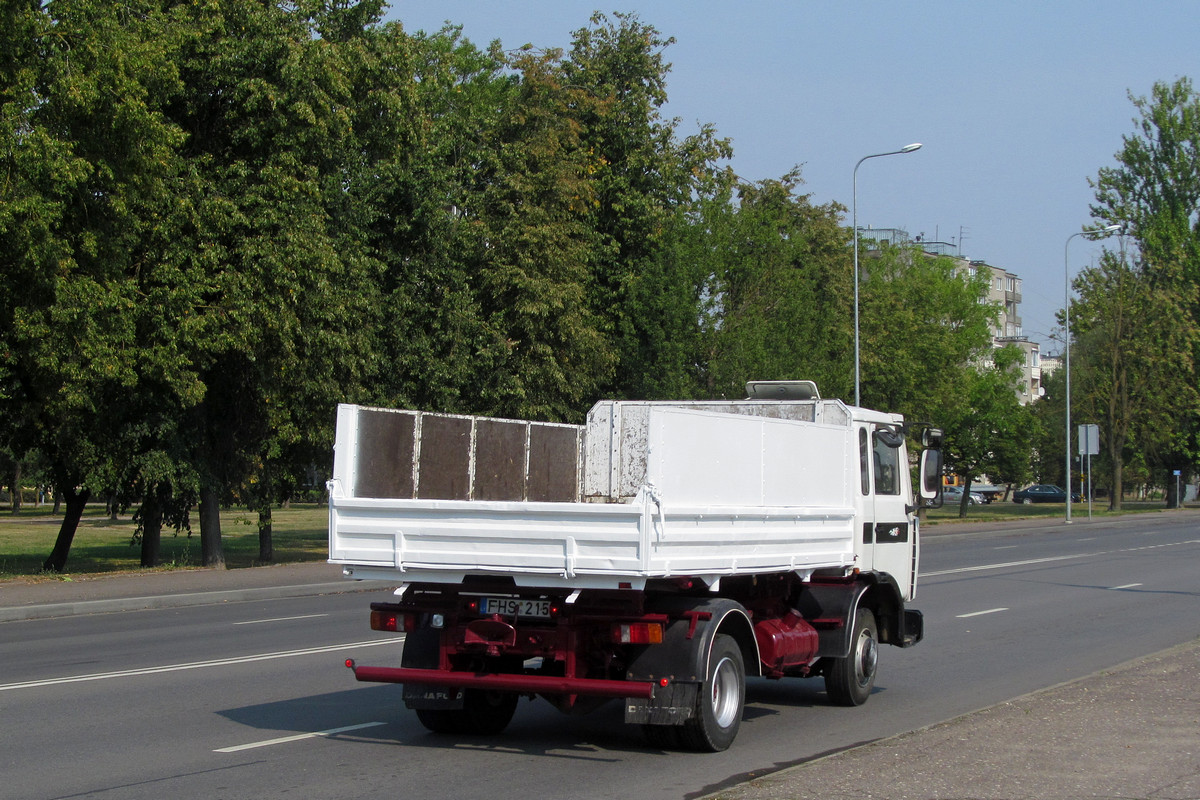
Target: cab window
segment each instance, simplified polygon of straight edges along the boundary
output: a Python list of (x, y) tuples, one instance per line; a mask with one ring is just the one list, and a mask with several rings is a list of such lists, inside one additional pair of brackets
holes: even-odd
[(873, 458), (875, 491), (877, 495), (900, 495), (899, 466), (899, 448), (889, 447), (878, 436), (874, 437)]
[(860, 469), (861, 493), (864, 497), (870, 493), (870, 464), (871, 460), (870, 449), (868, 441), (868, 431), (864, 428), (859, 428)]

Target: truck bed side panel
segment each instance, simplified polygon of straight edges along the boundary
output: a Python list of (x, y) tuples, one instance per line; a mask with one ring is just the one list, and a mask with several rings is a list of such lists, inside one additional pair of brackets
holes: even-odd
[(576, 585), (580, 587), (616, 588), (623, 583), (639, 589), (649, 577), (695, 576), (711, 580), (728, 575), (838, 567), (853, 563), (852, 513), (851, 509), (782, 507), (770, 509), (737, 506), (661, 507), (646, 497), (643, 502), (625, 504), (370, 500), (340, 497), (336, 485), (331, 496), (330, 561), (356, 567), (355, 577), (386, 577), (398, 570), (406, 581), (459, 582), (466, 574), (509, 575), (520, 585)]
[[(582, 439), (578, 428), (440, 415), (414, 415), (411, 423), (376, 418), (394, 413), (345, 406), (340, 410), (334, 478), (330, 485), (330, 561), (355, 567), (354, 574), (404, 572), (403, 579), (454, 582), (469, 574), (505, 574), (523, 585), (549, 585), (638, 586), (654, 577), (695, 576), (712, 580), (727, 575), (842, 567), (854, 564), (853, 500), (845, 472), (856, 467), (849, 426), (643, 405), (623, 416), (618, 403), (615, 414), (630, 425), (609, 419), (589, 424), (587, 452), (604, 451), (613, 486), (627, 484), (632, 473), (644, 479), (634, 496), (615, 502), (579, 502), (580, 486)], [(381, 481), (366, 473), (388, 460), (374, 452), (412, 453), (415, 488), (406, 497), (381, 494), (395, 485), (400, 496), (407, 486), (400, 477)], [(444, 469), (433, 483), (443, 497), (427, 497), (430, 471)], [(402, 476), (405, 471), (386, 463), (385, 474)], [(541, 498), (565, 496), (568, 502), (543, 502)]]

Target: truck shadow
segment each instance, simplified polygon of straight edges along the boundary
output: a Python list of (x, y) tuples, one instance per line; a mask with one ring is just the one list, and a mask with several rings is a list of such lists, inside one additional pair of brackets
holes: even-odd
[[(542, 700), (521, 701), (513, 721), (501, 736), (443, 736), (426, 731), (412, 712), (404, 707), (401, 686), (375, 685), (312, 696), (230, 708), (217, 712), (220, 716), (249, 730), (244, 741), (273, 740), (295, 735), (317, 735), (330, 740), (387, 746), (477, 750), (602, 762), (622, 760), (621, 753), (662, 751), (648, 743), (637, 726), (624, 724), (621, 703), (615, 700), (584, 716), (563, 715)], [(743, 724), (775, 717), (788, 709), (821, 708), (829, 705), (821, 681), (749, 679)]]
[(574, 717), (559, 713), (543, 701), (521, 702), (513, 721), (500, 736), (446, 736), (429, 733), (403, 704), (401, 686), (374, 686), (301, 698), (231, 708), (217, 712), (224, 718), (259, 733), (249, 733), (245, 740), (252, 741), (264, 733), (267, 740), (295, 735), (337, 730), (359, 725), (368, 726), (321, 736), (331, 740), (379, 745), (441, 749), (486, 750), (490, 752), (616, 762), (621, 761), (620, 753), (648, 750), (638, 728), (623, 724), (621, 704), (613, 702), (586, 716)]

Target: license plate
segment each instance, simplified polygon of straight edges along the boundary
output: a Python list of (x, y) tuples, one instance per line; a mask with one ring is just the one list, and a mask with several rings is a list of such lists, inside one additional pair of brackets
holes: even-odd
[(482, 597), (480, 604), (481, 613), (488, 615), (497, 614), (505, 616), (534, 617), (550, 618), (550, 599), (534, 599), (511, 597)]

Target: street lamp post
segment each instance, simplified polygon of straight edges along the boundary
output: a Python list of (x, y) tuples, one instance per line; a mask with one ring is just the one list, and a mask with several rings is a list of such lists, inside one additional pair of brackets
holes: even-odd
[(1099, 238), (1122, 230), (1122, 225), (1113, 224), (1099, 229), (1085, 230), (1077, 232), (1068, 236), (1064, 246), (1064, 277), (1065, 291), (1064, 314), (1064, 342), (1065, 400), (1065, 469), (1066, 499), (1065, 524), (1071, 524), (1071, 491), (1072, 487), (1071, 472), (1071, 417), (1070, 346), (1070, 319), (1069, 315), (1070, 293), (1070, 282), (1068, 252), (1071, 240), (1077, 236), (1088, 235)]
[(862, 163), (868, 159), (913, 152), (921, 148), (922, 143), (912, 143), (898, 150), (864, 156), (855, 165), (852, 178), (852, 208), (854, 279), (854, 380), (855, 407), (860, 406), (860, 335), (859, 312), (859, 268), (857, 212), (857, 172)]

